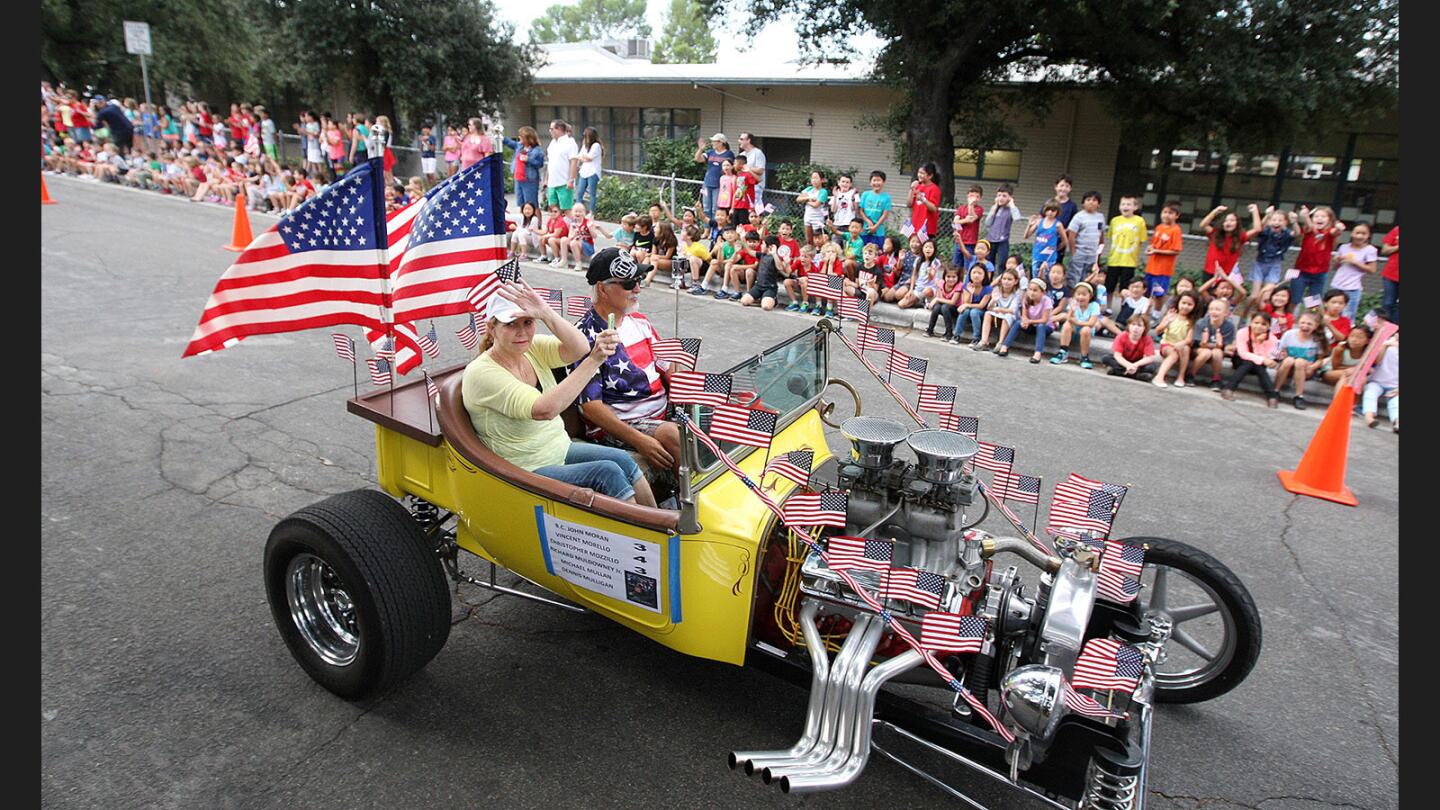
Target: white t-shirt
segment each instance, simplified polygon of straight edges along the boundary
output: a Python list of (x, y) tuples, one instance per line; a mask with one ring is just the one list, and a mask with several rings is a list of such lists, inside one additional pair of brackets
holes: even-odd
[(591, 160), (579, 163), (579, 176), (583, 178), (599, 175), (601, 171), (603, 150), (601, 144), (597, 142), (591, 145), (588, 154)]
[(572, 178), (570, 174), (570, 160), (578, 156), (579, 150), (574, 138), (569, 135), (565, 135), (551, 140), (546, 152), (547, 188), (553, 188), (566, 185)]
[(746, 157), (747, 169), (753, 171), (758, 170), (759, 178), (756, 184), (756, 200), (761, 201), (765, 183), (766, 156), (757, 146), (739, 153)]

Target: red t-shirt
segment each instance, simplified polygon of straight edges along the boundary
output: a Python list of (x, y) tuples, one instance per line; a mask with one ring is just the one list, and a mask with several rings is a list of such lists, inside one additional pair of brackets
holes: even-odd
[(1248, 233), (1237, 229), (1235, 238), (1227, 238), (1222, 236), (1218, 245), (1214, 234), (1207, 236), (1207, 252), (1204, 262), (1204, 270), (1207, 274), (1228, 276), (1238, 263), (1244, 244), (1248, 239)]
[(790, 266), (792, 270), (797, 271), (801, 270), (802, 261), (800, 253), (800, 246), (797, 240), (778, 237), (782, 248), (788, 248), (790, 257)]
[(569, 227), (563, 216), (556, 216), (551, 219), (547, 227), (547, 230), (551, 236), (560, 237), (564, 237), (568, 235), (569, 231)]
[(962, 225), (959, 233), (961, 242), (966, 245), (972, 245), (978, 242), (980, 223), (984, 215), (984, 208), (978, 204), (971, 205), (963, 204), (958, 206), (956, 212), (962, 219), (973, 215), (977, 218), (973, 221)]
[(735, 178), (734, 190), (732, 196), (731, 207), (737, 209), (748, 209), (752, 207), (754, 196), (754, 180), (747, 174), (737, 174)]
[(1132, 340), (1127, 329), (1114, 339), (1112, 348), (1114, 352), (1130, 362), (1135, 362), (1148, 355), (1154, 353), (1154, 345), (1152, 337), (1148, 332), (1143, 335), (1140, 341), (1136, 342)]
[(1312, 229), (1303, 232), (1299, 255), (1296, 261), (1296, 266), (1303, 274), (1314, 275), (1328, 272), (1332, 253), (1334, 248), (1335, 234), (1328, 230), (1324, 233), (1319, 233)]
[(931, 182), (921, 183), (916, 188), (916, 199), (912, 208), (911, 223), (917, 233), (922, 230), (930, 237), (935, 237), (938, 233), (938, 211), (929, 209), (923, 202), (927, 199), (938, 207), (941, 197), (941, 191), (938, 185)]
[(1271, 316), (1272, 320), (1271, 333), (1277, 336), (1281, 336), (1293, 327), (1295, 322), (1295, 315), (1291, 312), (1278, 312), (1267, 302), (1261, 306), (1261, 311)]
[[(1399, 255), (1398, 250), (1389, 256), (1382, 274), (1383, 278), (1399, 284)], [(1385, 237), (1381, 244), (1393, 246), (1398, 246), (1399, 226), (1395, 226)]]
[(196, 124), (198, 134), (202, 136), (210, 136), (213, 134), (212, 123), (213, 119), (209, 113), (200, 112)]
[(76, 102), (71, 105), (72, 112), (71, 123), (72, 128), (89, 128), (91, 123), (88, 112), (88, 107), (78, 102)]

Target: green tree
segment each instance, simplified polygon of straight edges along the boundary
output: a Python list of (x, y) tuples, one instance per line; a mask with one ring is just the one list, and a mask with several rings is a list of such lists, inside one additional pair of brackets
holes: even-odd
[(715, 61), (717, 46), (706, 19), (705, 10), (699, 0), (671, 0), (666, 16), (661, 35), (652, 52), (652, 63), (711, 63)]
[(695, 180), (702, 180), (706, 170), (705, 164), (694, 162), (695, 142), (692, 138), (678, 139), (657, 138), (644, 140), (642, 148), (645, 157), (638, 170), (641, 173), (662, 176), (674, 175), (680, 178)]
[(945, 200), (953, 199), (952, 163), (957, 134), (962, 145), (995, 147), (1015, 138), (1005, 124), (1007, 110), (1019, 108), (1044, 115), (1057, 92), (1081, 84), (1101, 91), (1129, 132), (1146, 132), (1162, 141), (1191, 143), (1218, 150), (1276, 148), (1302, 134), (1321, 135), (1352, 124), (1378, 107), (1394, 104), (1398, 93), (1398, 0), (1314, 0), (1300, 4), (1291, 0), (1122, 0), (1057, 3), (1046, 0), (916, 0), (702, 0), (711, 11), (740, 15), (756, 26), (785, 16), (795, 19), (805, 57), (811, 62), (836, 61), (822, 51), (833, 32), (867, 28), (886, 40), (874, 66), (874, 76), (898, 89), (899, 99), (881, 119), (898, 137), (903, 156), (913, 163), (936, 162)]
[(645, 20), (646, 0), (582, 0), (576, 5), (557, 4), (549, 6), (543, 15), (533, 22), (531, 28), (531, 41), (537, 43), (575, 42), (616, 38), (649, 38), (652, 30)]
[(493, 5), (487, 0), (397, 0), (390, 2), (355, 3), (350, 0), (268, 0), (298, 75), (292, 88), (308, 101), (320, 103), (338, 80), (351, 84), (367, 109), (397, 117), (396, 126), (408, 129), (437, 113), (462, 120), (482, 111), (496, 111), (504, 99), (528, 89), (537, 55), (533, 46), (513, 45), (513, 25), (496, 21)]

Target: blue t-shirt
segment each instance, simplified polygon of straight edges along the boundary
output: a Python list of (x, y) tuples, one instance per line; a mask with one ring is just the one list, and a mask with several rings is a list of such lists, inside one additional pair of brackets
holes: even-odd
[(1293, 231), (1288, 228), (1277, 230), (1266, 226), (1257, 236), (1256, 241), (1258, 250), (1257, 261), (1269, 263), (1282, 259), (1286, 252), (1293, 243)]
[[(883, 215), (893, 207), (893, 202), (890, 195), (882, 192), (878, 193), (872, 190), (867, 190), (860, 195), (859, 204), (866, 217), (872, 222), (878, 222)], [(874, 236), (883, 237), (886, 233), (886, 225), (877, 223), (873, 231)]]
[(436, 151), (436, 141), (433, 135), (422, 135), (418, 139), (420, 151), (423, 158), (434, 158)]
[(1092, 300), (1082, 309), (1072, 309), (1072, 322), (1086, 322), (1100, 313), (1100, 304), (1096, 301)]
[(706, 187), (719, 188), (723, 161), (734, 159), (734, 153), (728, 149), (722, 152), (718, 152), (712, 148), (704, 152), (708, 164), (704, 183)]
[(972, 255), (966, 262), (965, 266), (966, 276), (968, 280), (969, 270), (979, 263), (985, 271), (987, 280), (991, 279), (994, 274), (994, 267), (992, 263), (987, 260), (979, 261)]
[(1051, 300), (1053, 307), (1058, 308), (1063, 301), (1073, 295), (1074, 288), (1063, 283), (1062, 286), (1057, 288), (1047, 285), (1045, 296)]
[(1032, 266), (1038, 269), (1043, 263), (1053, 264), (1057, 261), (1060, 238), (1060, 229), (1065, 226), (1058, 219), (1048, 227), (1042, 222), (1037, 224), (1037, 228), (1033, 238), (1032, 247)]
[(1072, 218), (1076, 215), (1080, 209), (1079, 205), (1071, 198), (1060, 204), (1060, 210), (1058, 220), (1064, 228), (1068, 228)]

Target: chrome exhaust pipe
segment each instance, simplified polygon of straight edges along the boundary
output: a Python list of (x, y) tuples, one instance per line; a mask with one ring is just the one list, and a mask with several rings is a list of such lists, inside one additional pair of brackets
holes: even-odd
[(746, 765), (747, 773), (760, 772), (767, 785), (771, 781), (768, 774), (771, 766), (788, 765), (800, 762), (817, 762), (824, 759), (833, 750), (835, 737), (841, 724), (841, 711), (845, 677), (853, 665), (864, 639), (882, 625), (872, 614), (861, 613), (857, 616), (845, 643), (830, 666), (817, 739), (810, 749), (796, 756), (752, 757)]
[(838, 768), (819, 769), (809, 772), (789, 773), (780, 777), (781, 791), (787, 793), (806, 793), (842, 787), (856, 780), (867, 764), (870, 753), (874, 711), (877, 694), (882, 685), (897, 675), (919, 665), (925, 659), (919, 651), (911, 649), (875, 666), (865, 678), (859, 689), (858, 703), (851, 719), (852, 726), (849, 750)]
[(762, 777), (767, 784), (788, 774), (831, 771), (840, 768), (849, 757), (855, 715), (859, 702), (859, 693), (871, 659), (885, 630), (885, 624), (876, 617), (856, 642), (857, 650), (847, 670), (841, 673), (842, 678), (840, 707), (835, 732), (807, 755), (791, 762), (781, 763), (765, 768)]
[(818, 740), (830, 672), (830, 664), (828, 652), (815, 624), (819, 603), (814, 600), (807, 600), (800, 611), (799, 622), (812, 666), (812, 680), (804, 730), (800, 739), (790, 749), (751, 751), (737, 751), (729, 754), (728, 763), (731, 770), (744, 766), (747, 775), (754, 772), (751, 761), (758, 758), (768, 760), (787, 759), (805, 755)]

